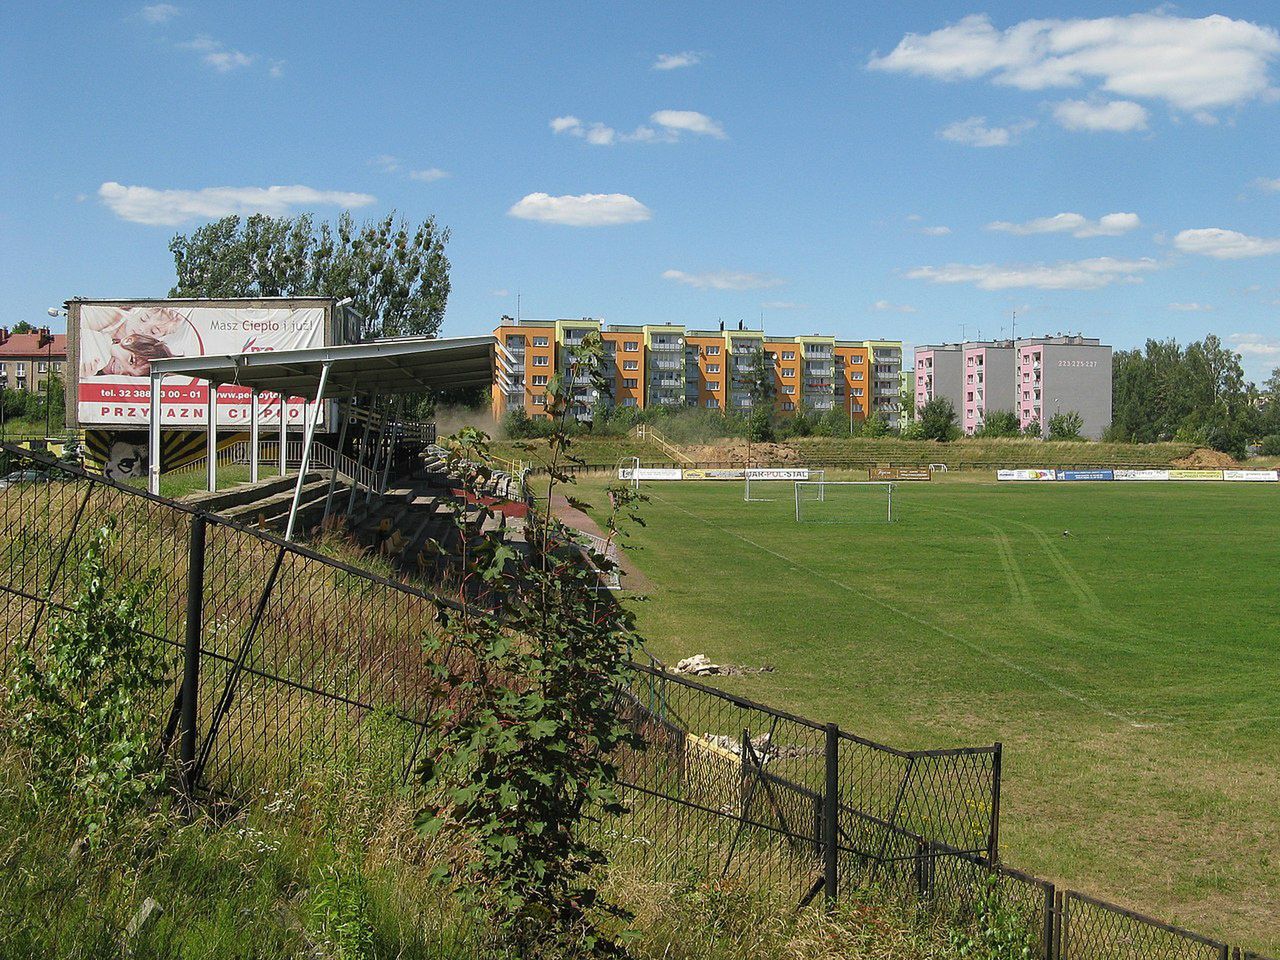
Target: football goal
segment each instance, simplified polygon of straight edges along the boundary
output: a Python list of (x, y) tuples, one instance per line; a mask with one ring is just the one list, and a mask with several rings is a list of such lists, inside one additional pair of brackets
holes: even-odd
[(893, 483), (885, 481), (798, 481), (794, 483), (795, 522), (832, 523), (858, 523), (893, 522)]
[(744, 502), (772, 502), (791, 498), (791, 485), (798, 480), (825, 480), (825, 470), (811, 470), (804, 468), (796, 469), (750, 468), (745, 471), (744, 490)]

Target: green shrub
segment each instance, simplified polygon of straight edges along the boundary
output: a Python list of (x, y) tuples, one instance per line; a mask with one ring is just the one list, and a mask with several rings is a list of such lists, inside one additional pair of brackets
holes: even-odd
[(1280, 456), (1280, 434), (1272, 434), (1262, 438), (1259, 447), (1259, 453), (1263, 456), (1273, 457)]
[(1077, 411), (1057, 412), (1049, 420), (1049, 432), (1048, 439), (1056, 441), (1076, 441), (1084, 439), (1082, 433), (1084, 424), (1082, 416)]
[(111, 823), (136, 810), (160, 786), (160, 758), (152, 737), (157, 727), (155, 709), (164, 680), (165, 662), (157, 642), (144, 633), (155, 585), (155, 575), (117, 586), (105, 558), (115, 536), (109, 525), (94, 531), (77, 569), (82, 589), (67, 611), (52, 613), (44, 646), (28, 645), (19, 652), (8, 696), (8, 710), (13, 719), (12, 736), (25, 755), (33, 789), (46, 803), (63, 803), (90, 846), (96, 845)]

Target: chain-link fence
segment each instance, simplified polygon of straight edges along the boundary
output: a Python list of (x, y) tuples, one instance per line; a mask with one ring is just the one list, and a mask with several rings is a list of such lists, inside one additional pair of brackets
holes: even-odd
[[(244, 526), (53, 461), (37, 460), (38, 478), (0, 488), (0, 670), (7, 673), (19, 646), (40, 647), (50, 616), (69, 607), (79, 590), (77, 568), (96, 530), (110, 525), (116, 533), (105, 559), (112, 578), (148, 584), (153, 599), (146, 632), (166, 652), (170, 670), (155, 737), (189, 790), (232, 798), (292, 785), (305, 768), (365, 744), (397, 779), (408, 781), (429, 745), (430, 723), (451, 692), (436, 681), (435, 666), (465, 675), (467, 666), (435, 634), (437, 605), (455, 603)], [(1000, 745), (942, 750), (902, 751), (640, 664), (620, 707), (644, 744), (619, 758), (628, 814), (601, 822), (615, 865), (636, 865), (655, 879), (695, 879), (745, 887), (801, 904), (859, 887), (971, 925), (994, 911), (1025, 934), (1028, 954), (1050, 960), (1265, 959), (999, 865)]]

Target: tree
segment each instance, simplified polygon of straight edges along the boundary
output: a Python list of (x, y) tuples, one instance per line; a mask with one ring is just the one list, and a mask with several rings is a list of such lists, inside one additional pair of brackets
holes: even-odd
[(30, 323), (26, 321), (18, 321), (11, 329), (11, 333), (16, 334), (30, 334), (36, 332), (36, 328)]
[(983, 427), (974, 435), (989, 438), (1010, 438), (1019, 436), (1021, 432), (1019, 419), (1016, 412), (995, 410), (986, 414)]
[(881, 438), (887, 436), (890, 432), (889, 426), (886, 420), (877, 412), (872, 414), (863, 422), (862, 432), (862, 436), (873, 438)]
[(1082, 440), (1083, 418), (1077, 411), (1057, 412), (1050, 417), (1048, 425), (1049, 433), (1047, 439), (1061, 441), (1075, 441)]
[(947, 442), (955, 438), (959, 432), (956, 425), (957, 417), (952, 401), (944, 397), (934, 397), (918, 409), (921, 433), (924, 439)]
[(758, 348), (750, 354), (747, 370), (735, 376), (736, 383), (747, 390), (753, 409), (766, 410), (770, 407), (776, 393), (773, 365), (763, 348)]
[(747, 419), (747, 439), (752, 443), (771, 442), (775, 441), (775, 434), (771, 417), (766, 410), (753, 410)]
[(366, 337), (410, 335), (435, 336), (439, 331), (450, 291), (449, 262), (444, 251), (450, 235), (431, 216), (414, 228), (394, 214), (357, 226), (347, 212), (332, 225), (325, 221), (316, 226), (309, 214), (291, 218), (254, 215), (242, 221), (238, 216), (228, 216), (199, 228), (189, 235), (176, 234), (170, 244), (178, 281), (169, 294), (175, 297), (216, 297), (320, 296), (352, 299), (352, 308), (367, 321)]
[[(465, 903), (491, 926), (500, 956), (621, 957), (625, 951), (601, 930), (597, 918), (626, 915), (597, 890), (595, 870), (606, 862), (598, 831), (587, 827), (598, 816), (625, 813), (617, 788), (623, 751), (642, 745), (622, 713), (638, 642), (633, 613), (599, 590), (599, 575), (585, 562), (572, 534), (548, 509), (529, 515), (525, 531), (532, 557), (522, 564), (505, 542), (469, 536), (465, 514), (460, 514), (464, 597), (484, 590), (485, 606), (439, 602), (436, 613), (443, 632), (430, 640), (441, 703), (422, 772), (428, 798), (416, 821), (422, 834), (447, 833), (461, 840), (439, 879), (452, 881)], [(549, 439), (544, 503), (550, 505), (558, 485), (573, 481), (569, 475), (574, 371), (593, 370), (602, 351), (597, 334), (570, 348), (569, 370), (553, 375), (548, 386)], [(451, 470), (477, 505), (491, 480), (486, 436), (470, 427), (445, 441)], [(623, 483), (607, 489), (606, 544), (616, 545), (642, 496)], [(599, 569), (617, 569), (607, 547), (590, 558)]]
[(1022, 430), (1022, 435), (1026, 437), (1039, 438), (1042, 436), (1042, 429), (1039, 419), (1031, 419)]

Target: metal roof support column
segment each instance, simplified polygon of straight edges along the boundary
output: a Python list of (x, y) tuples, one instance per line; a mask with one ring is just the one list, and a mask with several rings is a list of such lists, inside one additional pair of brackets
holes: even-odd
[(286, 476), (287, 468), (286, 450), (287, 436), (287, 422), (286, 399), (282, 390), (279, 394), (279, 473), (280, 477)]
[(256, 388), (251, 391), (250, 406), (250, 453), (251, 483), (257, 483), (259, 479), (260, 456), (259, 445), (260, 424), (259, 419), (259, 392)]
[[(356, 462), (358, 468), (363, 466), (370, 431), (374, 405), (374, 400), (371, 396), (365, 415), (361, 438), (357, 453)], [(345, 515), (349, 518), (354, 508), (357, 486), (353, 482), (348, 500)]]
[(309, 409), (304, 405), (304, 435), (299, 472), (285, 534), (285, 541), (292, 541), (299, 506), (306, 473), (309, 465), (309, 460), (313, 438), (320, 414), (321, 405), (330, 368), (332, 362), (324, 362), (322, 365), (314, 405)]
[(161, 415), (163, 374), (152, 372), (150, 378), (150, 393), (148, 447), (148, 491), (155, 496), (159, 494), (161, 447)]
[(396, 421), (392, 427), (392, 435), (385, 456), (379, 491), (380, 497), (385, 495), (387, 489), (389, 474), (393, 459), (393, 453), (397, 443), (400, 428), (398, 421), (403, 409), (403, 395), (397, 395), (394, 402), (395, 408), (394, 416)]
[[(373, 478), (376, 482), (383, 455), (383, 444), (387, 423), (390, 418), (390, 399), (383, 403), (383, 412), (375, 444), (375, 456), (373, 466)], [(373, 492), (373, 485), (366, 491), (365, 504), (368, 505)]]
[[(356, 397), (356, 389), (354, 381), (347, 403), (339, 408), (342, 421), (334, 455), (334, 461), (322, 516), (322, 524), (328, 519), (335, 490), (338, 473), (339, 458), (343, 455), (350, 419), (351, 409)], [(354, 486), (355, 477), (351, 478)]]
[(216, 408), (218, 387), (216, 383), (209, 381), (207, 387), (207, 445), (206, 449), (207, 469), (207, 488), (211, 493), (217, 490), (217, 431)]

